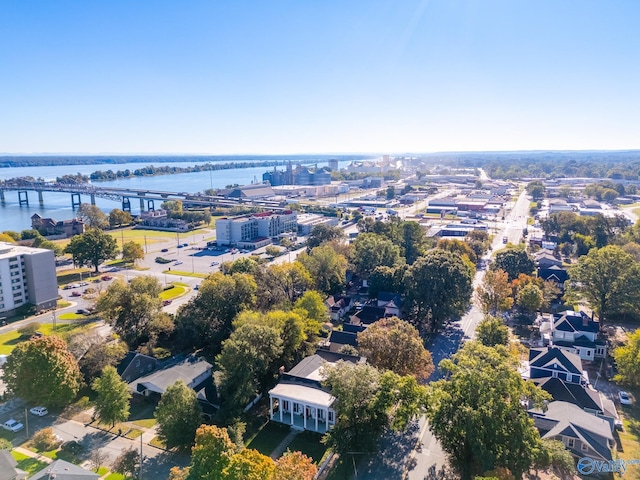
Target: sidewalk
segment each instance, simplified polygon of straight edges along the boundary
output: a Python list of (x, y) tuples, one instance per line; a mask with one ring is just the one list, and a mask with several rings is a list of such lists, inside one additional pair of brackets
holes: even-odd
[(24, 455), (38, 460), (44, 462), (48, 464), (52, 463), (52, 459), (41, 455), (30, 450), (20, 447), (14, 447), (13, 450)]

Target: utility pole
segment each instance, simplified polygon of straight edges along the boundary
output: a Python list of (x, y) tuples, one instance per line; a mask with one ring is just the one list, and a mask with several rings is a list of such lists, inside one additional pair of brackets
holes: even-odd
[(25, 406), (25, 421), (26, 431), (27, 439), (29, 436), (29, 432), (28, 415), (27, 409)]
[(143, 453), (143, 445), (142, 434), (140, 437), (140, 442), (139, 469), (139, 480), (143, 479), (142, 478), (142, 473)]

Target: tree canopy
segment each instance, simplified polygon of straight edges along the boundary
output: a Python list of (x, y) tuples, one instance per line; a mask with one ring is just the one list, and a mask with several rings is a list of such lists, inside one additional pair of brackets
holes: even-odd
[(19, 343), (8, 358), (3, 368), (3, 379), (9, 391), (29, 403), (36, 404), (44, 404), (50, 407), (61, 407), (66, 405), (74, 399), (79, 390), (82, 381), (82, 377), (76, 360), (69, 351), (64, 340), (56, 336), (44, 336)]
[(328, 295), (338, 293), (343, 290), (346, 280), (347, 259), (330, 245), (322, 245), (312, 249), (308, 254), (304, 252), (298, 256), (298, 260), (307, 270), (310, 274), (315, 284), (316, 289)]
[(156, 408), (155, 415), (158, 425), (158, 437), (165, 443), (168, 448), (188, 449), (193, 445), (197, 428), (202, 424), (202, 411), (194, 390), (186, 385), (183, 381), (179, 380), (167, 388)]
[(487, 315), (478, 325), (476, 332), (477, 338), (479, 342), (488, 347), (493, 347), (497, 345), (507, 346), (509, 343), (509, 329), (500, 319), (489, 315)]
[(144, 251), (140, 244), (134, 241), (130, 241), (123, 244), (122, 249), (122, 257), (125, 262), (133, 263), (144, 258)]
[(534, 463), (541, 447), (540, 437), (532, 421), (520, 403), (524, 397), (539, 405), (551, 396), (532, 383), (522, 379), (516, 369), (517, 359), (510, 356), (505, 347), (490, 348), (477, 342), (468, 342), (453, 357), (442, 361), (439, 366), (447, 375), (447, 379), (430, 384), (427, 406), (427, 417), (432, 431), (449, 457), (451, 465), (459, 471), (463, 480), (471, 479), (473, 475), (479, 475), (498, 467), (508, 468), (517, 479)]
[(511, 308), (513, 304), (513, 299), (511, 296), (513, 291), (508, 278), (508, 274), (502, 270), (498, 269), (496, 270), (488, 270), (484, 275), (482, 282), (476, 289), (476, 295), (481, 304), (484, 313), (494, 315), (498, 312), (507, 310)]
[(109, 225), (109, 221), (107, 216), (98, 206), (85, 203), (81, 203), (76, 213), (79, 218), (81, 218), (88, 227), (94, 229), (106, 229)]
[(587, 301), (598, 317), (602, 326), (609, 315), (616, 312), (635, 311), (640, 304), (640, 265), (632, 257), (617, 246), (608, 246), (600, 249), (592, 249), (586, 256), (582, 256), (577, 263), (569, 269), (568, 296), (578, 299), (582, 298)]
[(637, 329), (629, 335), (626, 344), (616, 347), (613, 351), (613, 356), (616, 362), (618, 372), (614, 379), (617, 382), (635, 387), (640, 387), (640, 329)]
[(423, 341), (415, 327), (408, 323), (396, 317), (391, 317), (378, 320), (372, 324), (364, 331), (358, 334), (358, 347), (361, 354), (366, 357), (370, 364), (382, 370), (390, 370), (399, 375), (412, 375), (421, 381), (427, 378), (433, 373), (434, 367), (431, 355), (424, 347)]
[(357, 274), (363, 278), (368, 278), (375, 268), (380, 266), (393, 267), (402, 263), (401, 251), (399, 247), (383, 236), (373, 233), (361, 233), (355, 240), (351, 246), (353, 247), (350, 260)]
[(421, 329), (428, 331), (437, 331), (442, 327), (445, 321), (456, 315), (462, 314), (466, 309), (471, 298), (472, 290), (473, 268), (466, 264), (458, 254), (438, 249), (433, 249), (428, 252), (409, 267), (405, 276), (405, 289), (407, 300), (406, 304), (408, 309), (410, 319)]
[(105, 423), (111, 423), (112, 427), (118, 422), (122, 422), (127, 420), (129, 416), (130, 406), (129, 402), (131, 397), (127, 383), (122, 380), (113, 366), (106, 366), (102, 372), (102, 376), (94, 380), (91, 388), (96, 392), (95, 407), (95, 411), (98, 418)]
[(115, 239), (110, 235), (98, 229), (91, 229), (84, 233), (73, 237), (63, 252), (71, 254), (75, 265), (80, 266), (92, 266), (97, 274), (99, 272), (98, 267), (107, 260), (116, 258), (119, 252)]
[(325, 223), (320, 223), (312, 228), (307, 240), (307, 248), (310, 250), (333, 240), (341, 240), (344, 236), (344, 232), (339, 226), (331, 226)]
[(529, 275), (533, 272), (535, 265), (532, 259), (524, 249), (517, 247), (510, 247), (501, 250), (496, 253), (495, 258), (491, 268), (494, 270), (502, 270), (508, 274), (509, 282), (515, 279), (522, 273)]

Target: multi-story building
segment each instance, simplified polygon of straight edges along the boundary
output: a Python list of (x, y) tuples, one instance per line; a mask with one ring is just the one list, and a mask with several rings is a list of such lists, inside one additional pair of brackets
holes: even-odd
[(279, 212), (266, 212), (230, 218), (221, 218), (216, 221), (216, 240), (219, 245), (231, 245), (238, 246), (242, 248), (256, 248), (271, 243), (272, 240), (287, 232), (297, 232), (297, 213), (290, 210)]
[(54, 254), (51, 250), (18, 246), (0, 241), (0, 314), (12, 311), (27, 304), (32, 304), (39, 310), (55, 307), (58, 295), (58, 290), (55, 266), (55, 259)]

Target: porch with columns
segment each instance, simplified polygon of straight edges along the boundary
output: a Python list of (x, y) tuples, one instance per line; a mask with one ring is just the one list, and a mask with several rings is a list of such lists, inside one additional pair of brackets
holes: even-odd
[(269, 392), (270, 400), (270, 419), (297, 428), (325, 434), (335, 423), (335, 413), (331, 406), (335, 398), (321, 390), (299, 385), (279, 384)]

